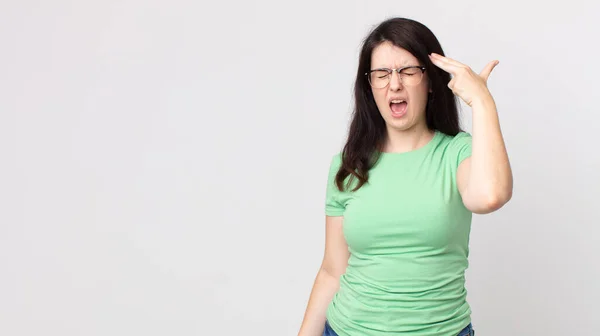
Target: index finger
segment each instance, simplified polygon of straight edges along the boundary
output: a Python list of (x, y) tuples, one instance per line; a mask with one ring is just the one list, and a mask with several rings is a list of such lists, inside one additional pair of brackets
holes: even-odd
[(464, 66), (458, 62), (455, 61), (434, 53), (430, 55), (430, 58), (433, 64), (437, 66), (447, 72), (452, 74), (456, 74), (460, 69), (464, 68)]
[(431, 53), (431, 56), (455, 65), (461, 67), (466, 67), (466, 65), (456, 60), (446, 56), (436, 53)]

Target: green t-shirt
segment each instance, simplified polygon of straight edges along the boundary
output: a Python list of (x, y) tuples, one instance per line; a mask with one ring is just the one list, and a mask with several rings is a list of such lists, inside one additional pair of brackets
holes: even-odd
[(466, 299), (465, 272), (468, 266), (469, 242), (472, 214), (463, 204), (456, 183), (456, 174), (459, 163), (471, 154), (471, 135), (463, 131), (453, 137), (437, 131), (431, 141), (421, 148), (405, 153), (382, 153), (379, 160), (370, 172), (369, 181), (356, 192), (348, 191), (341, 192), (334, 186), (334, 178), (340, 164), (340, 153), (334, 156), (331, 164), (327, 189), (325, 210), (327, 216), (343, 216), (343, 230), (350, 254), (347, 270), (340, 278), (340, 287), (327, 310), (327, 319), (333, 330), (341, 336), (385, 335), (454, 336), (471, 322), (471, 309)]

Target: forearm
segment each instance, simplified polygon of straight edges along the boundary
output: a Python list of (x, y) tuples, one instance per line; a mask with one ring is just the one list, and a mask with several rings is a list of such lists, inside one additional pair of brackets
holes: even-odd
[(501, 131), (496, 105), (491, 95), (472, 102), (472, 151), (470, 172), (468, 186), (469, 192), (493, 207), (498, 207), (504, 204), (511, 198), (513, 184), (512, 173), (507, 152)]
[(326, 319), (326, 311), (328, 306), (333, 298), (339, 287), (339, 279), (322, 269), (321, 269), (316, 276), (307, 306), (303, 320), (298, 336), (319, 336), (323, 334), (324, 327)]

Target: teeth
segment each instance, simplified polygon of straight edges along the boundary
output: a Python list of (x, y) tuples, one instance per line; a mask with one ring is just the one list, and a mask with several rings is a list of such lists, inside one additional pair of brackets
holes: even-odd
[(404, 102), (404, 100), (392, 100), (391, 103), (400, 103)]

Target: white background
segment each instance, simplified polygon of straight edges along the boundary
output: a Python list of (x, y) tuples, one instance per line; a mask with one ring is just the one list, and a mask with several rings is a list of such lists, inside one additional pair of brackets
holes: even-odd
[[(600, 217), (598, 211), (600, 168), (598, 100), (598, 4), (583, 0), (563, 2), (401, 1), (202, 2), (192, 1), (1, 1), (0, 12), (0, 336), (61, 335), (294, 335), (299, 327), (324, 245), (324, 190), (330, 159), (342, 146), (350, 117), (353, 83), (361, 41), (372, 26), (391, 16), (406, 16), (423, 22), (435, 32), (447, 54), (479, 71), (491, 60), (500, 60), (488, 84), (496, 99), (516, 181), (513, 200), (496, 214), (474, 217), (467, 285), (477, 335), (597, 335), (600, 294)], [(463, 109), (464, 128), (470, 130), (470, 109)]]

